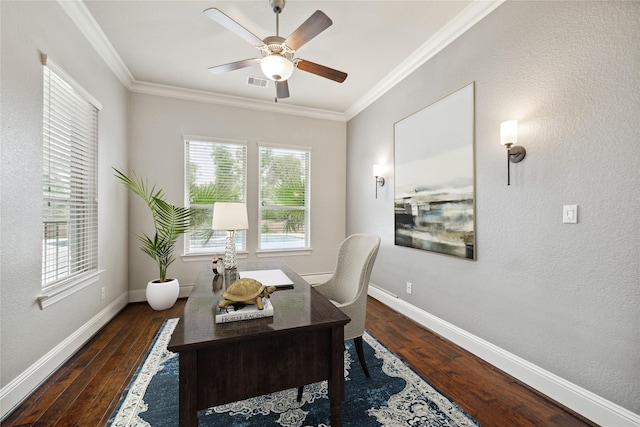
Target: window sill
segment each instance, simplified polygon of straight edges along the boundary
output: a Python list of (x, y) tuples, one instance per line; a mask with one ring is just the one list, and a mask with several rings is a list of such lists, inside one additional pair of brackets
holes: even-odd
[[(256, 251), (256, 256), (259, 258), (273, 257), (290, 256), (307, 256), (312, 254), (312, 248), (308, 248), (294, 249), (285, 249), (263, 250)], [(192, 254), (185, 254), (181, 255), (181, 260), (184, 262), (197, 262), (210, 261), (214, 257), (223, 257), (225, 253), (196, 253)], [(243, 259), (247, 259), (249, 255), (249, 251), (244, 251), (240, 252), (236, 252), (236, 255), (239, 260)]]
[(71, 279), (44, 291), (43, 290), (43, 295), (37, 298), (41, 309), (41, 311), (86, 287), (98, 281), (103, 270), (97, 270), (97, 271), (89, 273), (80, 277)]
[(262, 250), (256, 251), (256, 256), (260, 258), (267, 257), (295, 256), (306, 256), (311, 255), (312, 251), (311, 247), (306, 248), (296, 249), (282, 249), (266, 250)]
[[(192, 254), (185, 254), (181, 255), (181, 260), (184, 262), (194, 262), (211, 261), (213, 257), (224, 257), (224, 253), (196, 253)], [(236, 252), (236, 257), (239, 259), (244, 259), (248, 258), (248, 252), (243, 251), (241, 252)]]

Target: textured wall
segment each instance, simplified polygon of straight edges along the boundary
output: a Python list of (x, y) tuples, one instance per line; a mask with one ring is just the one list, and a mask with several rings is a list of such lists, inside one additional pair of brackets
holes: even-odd
[[(636, 413), (640, 413), (640, 205), (639, 141), (640, 129), (640, 2), (531, 2), (521, 1), (505, 3), (348, 123), (347, 170), (347, 233), (368, 232), (381, 234), (383, 242), (372, 276), (372, 282), (430, 313)], [(475, 262), (393, 245), (393, 123), (471, 82), (475, 81), (477, 258)], [(505, 150), (499, 143), (499, 122), (518, 118), (520, 126), (519, 142), (527, 148), (527, 159), (512, 167), (512, 186), (506, 186)], [(386, 163), (388, 182), (374, 200), (371, 164)], [(562, 204), (579, 205), (579, 224), (561, 224)], [(405, 294), (405, 281), (413, 281), (413, 295)]]
[[(244, 140), (248, 142), (247, 204), (250, 226), (257, 223), (258, 175), (258, 142), (309, 147), (311, 151), (311, 244), (313, 251), (308, 255), (283, 257), (285, 261), (300, 274), (323, 273), (333, 271), (336, 249), (345, 236), (345, 204), (346, 124), (341, 122), (285, 115), (140, 94), (131, 94), (131, 100), (129, 165), (137, 174), (148, 178), (150, 183), (155, 183), (164, 189), (169, 200), (179, 205), (184, 202), (184, 134)], [(129, 285), (131, 290), (144, 290), (148, 281), (158, 277), (157, 265), (139, 249), (139, 241), (133, 237), (130, 241)], [(182, 285), (192, 285), (202, 266), (210, 264), (210, 256), (195, 262), (186, 262), (179, 257), (169, 268), (169, 275), (177, 277)], [(131, 198), (129, 227), (130, 233), (150, 232), (151, 223), (148, 210), (141, 201)], [(248, 233), (249, 260), (256, 260), (257, 230)], [(176, 255), (183, 253), (183, 240), (181, 236), (176, 247)]]
[[(1, 175), (1, 205), (0, 228), (1, 238), (1, 333), (0, 342), (1, 378), (0, 385), (4, 386), (83, 326), (114, 300), (127, 293), (126, 261), (127, 257), (126, 198), (117, 198), (117, 185), (112, 179), (110, 164), (124, 162), (126, 157), (126, 128), (127, 92), (113, 75), (56, 2), (23, 2), (1, 1), (1, 112), (2, 116)], [(99, 281), (44, 310), (39, 309), (37, 298), (41, 293), (42, 231), (42, 188), (43, 68), (40, 61), (40, 52), (46, 54), (103, 104), (99, 125), (99, 268), (104, 270)], [(105, 300), (100, 299), (100, 287), (105, 287)]]

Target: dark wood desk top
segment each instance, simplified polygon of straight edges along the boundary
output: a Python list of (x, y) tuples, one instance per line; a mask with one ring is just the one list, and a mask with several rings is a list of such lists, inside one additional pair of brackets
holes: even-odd
[(176, 352), (216, 346), (238, 341), (250, 340), (253, 336), (269, 334), (277, 335), (295, 330), (302, 331), (347, 324), (350, 319), (283, 262), (276, 261), (239, 263), (238, 271), (281, 269), (294, 283), (293, 289), (281, 289), (271, 294), (271, 301), (274, 307), (274, 317), (215, 324), (215, 307), (226, 287), (236, 280), (237, 271), (227, 271), (222, 275), (214, 276), (210, 266), (205, 266), (200, 273), (177, 326), (168, 345), (170, 351)]

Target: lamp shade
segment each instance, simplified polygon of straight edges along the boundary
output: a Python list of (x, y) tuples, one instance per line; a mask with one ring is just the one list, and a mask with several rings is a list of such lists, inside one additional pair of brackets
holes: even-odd
[(248, 229), (248, 221), (246, 205), (245, 203), (230, 202), (216, 202), (214, 205), (212, 225), (212, 230), (244, 230)]
[(294, 66), (292, 62), (286, 58), (278, 54), (272, 54), (262, 58), (260, 62), (261, 69), (265, 76), (274, 81), (284, 81), (290, 78), (293, 72)]
[(500, 136), (502, 145), (513, 144), (517, 143), (518, 124), (517, 120), (506, 121), (501, 123), (500, 128)]
[(382, 176), (381, 171), (382, 173), (382, 165), (378, 164), (374, 164), (373, 167), (373, 176), (377, 178), (377, 177)]

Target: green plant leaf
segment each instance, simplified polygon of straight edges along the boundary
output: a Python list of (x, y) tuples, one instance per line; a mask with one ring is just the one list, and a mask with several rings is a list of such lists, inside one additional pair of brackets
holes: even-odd
[(127, 188), (144, 200), (150, 210), (152, 216), (155, 232), (152, 237), (144, 233), (138, 236), (142, 244), (141, 250), (152, 258), (158, 265), (161, 283), (166, 281), (167, 268), (175, 259), (173, 252), (175, 244), (179, 236), (190, 229), (192, 209), (172, 205), (164, 200), (164, 193), (162, 189), (156, 189), (156, 185), (149, 187), (148, 182), (140, 177), (133, 173), (131, 177), (120, 170), (113, 168), (116, 176)]

